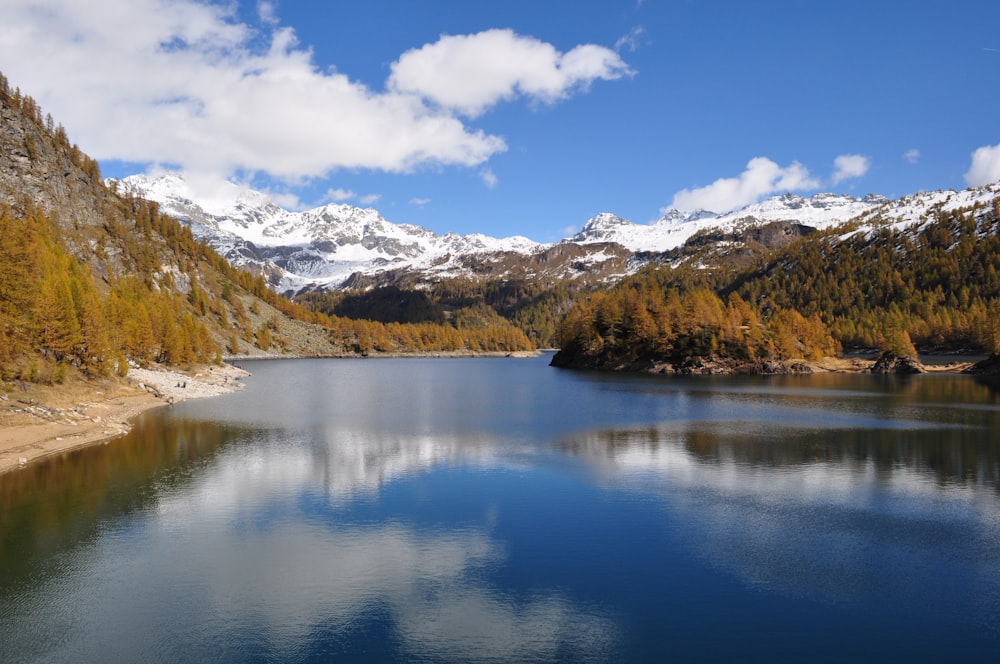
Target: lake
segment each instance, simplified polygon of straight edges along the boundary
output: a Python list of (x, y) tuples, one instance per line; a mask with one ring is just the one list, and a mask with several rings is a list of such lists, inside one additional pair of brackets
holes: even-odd
[(0, 477), (0, 660), (12, 662), (632, 661), (1000, 661), (1000, 390), (968, 376), (888, 376), (831, 374), (785, 377), (666, 377), (575, 372), (551, 368), (540, 358), (280, 360), (240, 363), (253, 373), (244, 391), (146, 412), (130, 435)]

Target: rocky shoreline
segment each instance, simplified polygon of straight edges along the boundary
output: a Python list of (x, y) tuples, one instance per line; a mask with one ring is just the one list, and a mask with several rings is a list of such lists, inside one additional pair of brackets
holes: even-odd
[(916, 359), (884, 356), (870, 359), (858, 357), (827, 357), (820, 360), (757, 360), (753, 361), (714, 357), (690, 357), (678, 362), (654, 361), (646, 358), (612, 363), (588, 361), (579, 362), (579, 358), (565, 358), (557, 354), (551, 363), (554, 367), (621, 372), (629, 372), (684, 376), (695, 375), (792, 375), (822, 373), (859, 373), (906, 374), (933, 373), (967, 373), (981, 375), (996, 375), (1000, 362), (987, 360), (979, 363), (958, 359), (951, 363), (938, 365), (925, 365)]

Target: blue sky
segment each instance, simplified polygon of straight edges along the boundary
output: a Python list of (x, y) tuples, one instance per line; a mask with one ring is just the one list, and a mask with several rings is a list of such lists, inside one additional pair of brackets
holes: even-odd
[(377, 208), (390, 221), (450, 231), (555, 241), (578, 230), (592, 215), (608, 211), (644, 224), (671, 207), (724, 211), (784, 191), (903, 195), (923, 190), (957, 188), (1000, 180), (1000, 3), (993, 0), (912, 3), (683, 0), (606, 0), (481, 2), (370, 0), (365, 2), (141, 0), (6, 0), (0, 8), (0, 70), (66, 127), (71, 139), (99, 160), (106, 177), (180, 167), (207, 193), (223, 177), (269, 191), (281, 205), (300, 209), (336, 201)]

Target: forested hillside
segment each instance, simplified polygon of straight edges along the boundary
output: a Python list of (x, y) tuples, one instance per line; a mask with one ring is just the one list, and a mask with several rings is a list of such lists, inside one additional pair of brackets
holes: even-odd
[(839, 349), (858, 350), (877, 349), (900, 357), (923, 352), (996, 352), (1000, 347), (1000, 193), (988, 204), (955, 210), (935, 209), (929, 217), (907, 226), (872, 220), (805, 236), (740, 270), (720, 260), (715, 266), (652, 267), (604, 292), (591, 295), (566, 316), (560, 329), (557, 365), (618, 369), (659, 369), (671, 371), (697, 371), (706, 361), (736, 361), (746, 370), (791, 370), (784, 362), (838, 353)]
[(59, 382), (75, 371), (91, 377), (125, 372), (129, 362), (176, 365), (217, 361), (223, 356), (272, 354), (335, 355), (384, 351), (512, 351), (530, 349), (533, 344), (517, 329), (502, 319), (484, 327), (431, 323), (416, 325), (386, 324), (317, 313), (272, 292), (261, 276), (235, 269), (175, 219), (161, 213), (157, 204), (140, 198), (118, 194), (103, 184), (98, 164), (70, 142), (64, 129), (43, 113), (34, 100), (9, 84), (0, 74), (0, 380)]
[(404, 287), (395, 285), (364, 289), (316, 291), (299, 295), (295, 300), (314, 311), (329, 315), (357, 319), (368, 319), (385, 323), (445, 323), (462, 329), (495, 328), (498, 333), (512, 324), (537, 348), (551, 348), (556, 344), (559, 320), (588, 289), (585, 282), (578, 280), (555, 281), (550, 279), (516, 280), (453, 278), (432, 282), (410, 282)]
[(921, 351), (993, 351), (997, 344), (993, 337), (1000, 322), (997, 304), (1000, 293), (1000, 194), (989, 205), (955, 210), (936, 209), (933, 218), (902, 229), (874, 220), (874, 226), (842, 238), (843, 229), (825, 232), (786, 249), (757, 269), (740, 276), (724, 292), (736, 292), (749, 301), (770, 303), (774, 307), (795, 308), (806, 315), (818, 315), (830, 328), (836, 338), (848, 348), (872, 348), (880, 346), (887, 331), (904, 331)]
[[(232, 270), (213, 250), (194, 240), (189, 231), (175, 220), (159, 213), (157, 205), (138, 198), (118, 196), (103, 185), (98, 164), (70, 143), (65, 130), (43, 115), (37, 104), (0, 76), (0, 269), (0, 378), (57, 383), (74, 371), (95, 376), (126, 372), (129, 363), (159, 362), (172, 365), (216, 361), (224, 354), (251, 354), (279, 346), (286, 313), (308, 315), (306, 310), (273, 297), (253, 275)], [(321, 341), (327, 336), (318, 329), (312, 336)]]

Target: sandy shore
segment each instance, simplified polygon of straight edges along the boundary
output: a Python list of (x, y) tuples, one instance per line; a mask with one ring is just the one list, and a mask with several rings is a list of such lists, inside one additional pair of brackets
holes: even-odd
[(148, 369), (130, 369), (127, 383), (107, 385), (83, 394), (55, 390), (51, 399), (21, 398), (14, 392), (0, 396), (0, 473), (16, 470), (44, 457), (111, 440), (128, 432), (136, 415), (148, 409), (195, 398), (214, 396), (242, 389), (249, 372), (229, 365), (202, 367), (188, 372)]

